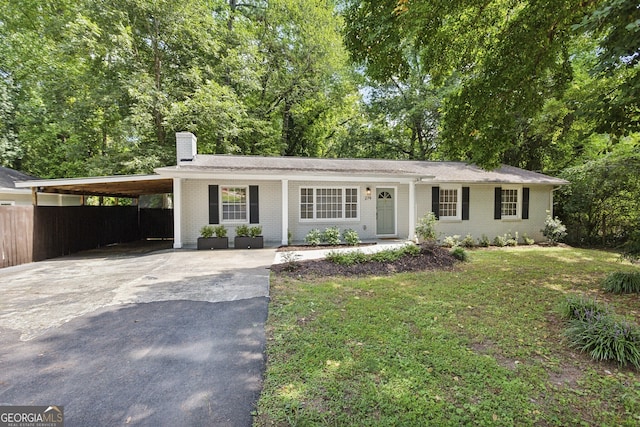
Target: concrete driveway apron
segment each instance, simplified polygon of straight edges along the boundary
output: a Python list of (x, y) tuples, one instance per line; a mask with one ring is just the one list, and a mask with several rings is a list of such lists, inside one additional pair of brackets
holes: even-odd
[(261, 389), (264, 366), (264, 324), (267, 316), (269, 285), (269, 267), (274, 260), (275, 249), (267, 249), (214, 251), (168, 250), (145, 252), (98, 251), (0, 270), (0, 405), (63, 405), (65, 413), (65, 426), (106, 425), (210, 425), (251, 426), (251, 413)]

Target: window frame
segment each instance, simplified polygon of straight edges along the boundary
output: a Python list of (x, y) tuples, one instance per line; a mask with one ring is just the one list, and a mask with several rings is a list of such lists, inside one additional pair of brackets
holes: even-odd
[[(502, 185), (501, 188), (501, 207), (500, 205), (501, 220), (521, 220), (522, 210), (523, 187), (518, 185)], [(505, 215), (503, 207), (505, 203), (504, 192), (506, 190), (511, 191), (516, 190), (515, 215)], [(508, 203), (513, 203), (512, 201)]]
[[(439, 188), (439, 197), (438, 204), (439, 202), (438, 216), (440, 221), (462, 221), (462, 186), (440, 185)], [(442, 194), (443, 190), (446, 191), (456, 190), (456, 216), (446, 216), (442, 214), (442, 207), (441, 209), (442, 201)]]
[[(357, 186), (299, 186), (298, 191), (298, 220), (302, 223), (353, 222), (360, 221), (361, 193), (361, 188)], [(340, 206), (340, 217), (332, 218), (318, 218), (318, 205), (317, 200), (318, 194), (318, 190), (339, 190), (341, 199)], [(304, 205), (307, 206), (304, 212), (308, 212), (308, 205), (311, 205), (311, 218), (303, 218), (303, 202), (303, 190), (307, 191), (311, 190), (311, 202), (305, 200)], [(346, 200), (354, 195), (347, 196), (348, 190), (356, 190), (356, 198), (355, 202)], [(347, 212), (353, 211), (347, 207), (355, 203), (355, 217), (346, 217)], [(307, 198), (310, 195), (306, 194)]]
[[(219, 220), (220, 224), (248, 224), (250, 221), (250, 193), (248, 185), (220, 185), (219, 189), (219, 200), (220, 218)], [(225, 219), (225, 204), (223, 200), (223, 195), (226, 189), (239, 189), (237, 188), (244, 189), (245, 193), (244, 213), (245, 219)]]

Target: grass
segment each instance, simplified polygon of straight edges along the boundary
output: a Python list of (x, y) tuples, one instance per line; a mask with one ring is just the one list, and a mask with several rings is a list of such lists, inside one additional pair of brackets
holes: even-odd
[(613, 271), (637, 271), (639, 267), (619, 262), (616, 254), (596, 250), (520, 247), (511, 249), (473, 250), (471, 263), (460, 264), (455, 271), (396, 274), (388, 277), (301, 279), (272, 276), (267, 352), (268, 361), (263, 390), (255, 416), (255, 426), (400, 425), (638, 425), (640, 421), (640, 373), (613, 364), (592, 361), (588, 355), (570, 348), (563, 334), (564, 325), (558, 307), (567, 295), (587, 295), (640, 323), (640, 295), (606, 295), (601, 289), (601, 280)]

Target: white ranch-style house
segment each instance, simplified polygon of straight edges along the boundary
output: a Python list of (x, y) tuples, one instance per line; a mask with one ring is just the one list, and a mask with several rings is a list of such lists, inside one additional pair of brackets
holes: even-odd
[(195, 246), (201, 227), (208, 224), (222, 224), (228, 228), (231, 237), (236, 227), (243, 224), (262, 226), (265, 243), (277, 244), (302, 241), (310, 230), (336, 226), (357, 231), (362, 240), (388, 238), (415, 239), (415, 227), (420, 217), (432, 210), (438, 219), (435, 230), (443, 236), (471, 234), (476, 239), (483, 235), (491, 238), (508, 233), (523, 235), (539, 240), (546, 216), (553, 211), (553, 191), (567, 181), (506, 165), (491, 172), (463, 162), (444, 162), (362, 159), (342, 159), (211, 155), (197, 154), (197, 138), (187, 131), (176, 134), (177, 166), (157, 168), (155, 172), (162, 177), (173, 179), (174, 207), (174, 248)]

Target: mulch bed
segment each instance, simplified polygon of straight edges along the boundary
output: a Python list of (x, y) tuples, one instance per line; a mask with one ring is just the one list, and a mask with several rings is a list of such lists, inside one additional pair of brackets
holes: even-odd
[(271, 270), (277, 274), (296, 277), (303, 276), (354, 276), (377, 275), (387, 275), (395, 273), (434, 270), (450, 270), (459, 261), (451, 255), (447, 249), (433, 245), (421, 245), (421, 251), (417, 256), (406, 255), (394, 262), (381, 262), (371, 261), (347, 266), (338, 264), (324, 259), (297, 261), (289, 263), (271, 265)]

